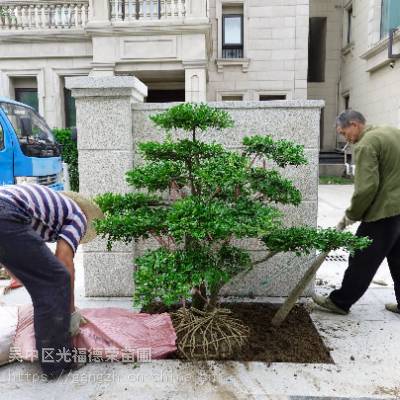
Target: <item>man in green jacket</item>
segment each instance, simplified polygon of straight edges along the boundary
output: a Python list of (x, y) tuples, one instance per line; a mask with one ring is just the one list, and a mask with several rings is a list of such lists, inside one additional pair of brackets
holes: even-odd
[(339, 225), (343, 229), (356, 221), (362, 221), (356, 233), (357, 236), (367, 236), (374, 242), (367, 248), (357, 252), (349, 258), (349, 264), (344, 276), (341, 288), (333, 291), (326, 297), (316, 295), (313, 299), (319, 305), (326, 309), (341, 314), (347, 314), (353, 304), (359, 300), (368, 288), (382, 261), (386, 258), (392, 275), (397, 303), (386, 304), (386, 309), (400, 314), (400, 130), (389, 126), (374, 126), (366, 125), (366, 121), (363, 115), (357, 111), (347, 110), (339, 115), (336, 121), (337, 131), (344, 136), (348, 142), (354, 144), (354, 153), (356, 162), (354, 190), (351, 203)]

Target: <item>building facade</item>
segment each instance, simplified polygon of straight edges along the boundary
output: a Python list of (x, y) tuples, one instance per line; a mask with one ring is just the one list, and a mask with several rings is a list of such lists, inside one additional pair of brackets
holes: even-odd
[[(326, 104), (321, 129), (321, 150), (330, 151), (343, 148), (344, 144), (343, 139), (335, 134), (334, 124), (336, 115), (345, 108), (359, 109), (366, 117), (369, 124), (387, 124), (400, 127), (400, 61), (396, 55), (400, 53), (400, 30), (394, 33), (392, 44), (389, 38), (390, 29), (400, 28), (400, 0), (313, 0), (310, 5), (310, 39), (313, 38), (312, 26), (320, 23), (323, 27), (315, 32), (323, 37), (322, 43), (316, 43), (316, 48), (321, 53), (325, 53), (323, 65), (318, 61), (325, 74), (316, 75), (312, 80), (308, 74), (308, 99), (324, 99)], [(309, 72), (316, 60), (309, 53)]]
[(0, 33), (0, 94), (32, 104), (44, 115), (52, 128), (74, 125), (74, 108), (70, 93), (65, 87), (65, 78), (70, 76), (135, 75), (148, 86), (147, 102), (186, 101), (301, 99), (307, 99), (307, 48), (309, 8), (308, 0), (193, 0), (82, 0), (64, 3), (56, 0), (1, 0)]
[[(400, 30), (393, 38), (393, 45), (389, 46), (389, 30), (400, 25), (400, 0), (122, 0), (79, 0), (62, 2), (58, 0), (0, 0), (0, 95), (17, 99), (35, 106), (52, 127), (75, 126), (74, 100), (65, 85), (65, 78), (72, 76), (134, 75), (148, 86), (147, 102), (189, 101), (263, 101), (287, 99), (324, 99), (325, 107), (321, 121), (320, 147), (324, 151), (334, 151), (344, 146), (334, 129), (334, 117), (347, 106), (362, 111), (371, 123), (400, 124), (400, 63), (394, 57), (400, 50)], [(393, 58), (387, 54), (390, 46)]]

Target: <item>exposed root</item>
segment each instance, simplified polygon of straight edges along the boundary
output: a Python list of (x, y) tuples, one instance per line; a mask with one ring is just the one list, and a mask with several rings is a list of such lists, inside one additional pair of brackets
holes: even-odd
[(249, 328), (242, 323), (239, 319), (233, 317), (231, 310), (222, 308), (217, 308), (211, 311), (202, 311), (192, 307), (190, 308), (181, 308), (176, 312), (172, 314), (172, 317), (177, 335), (177, 344), (178, 352), (184, 357), (189, 360), (198, 360), (227, 359), (231, 357), (241, 349), (246, 344), (249, 334)]

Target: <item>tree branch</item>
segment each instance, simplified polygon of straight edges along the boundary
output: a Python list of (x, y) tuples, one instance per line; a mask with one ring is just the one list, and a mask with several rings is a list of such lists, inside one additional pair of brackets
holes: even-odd
[(258, 155), (255, 155), (253, 159), (251, 161), (249, 165), (249, 169), (251, 169), (253, 166), (258, 157)]
[(154, 231), (155, 230), (150, 230), (149, 232), (152, 236), (160, 245), (165, 247), (169, 249), (170, 249), (169, 245), (161, 236), (156, 234)]
[(173, 197), (173, 201), (174, 200), (179, 197), (181, 200), (184, 196), (181, 190), (176, 182), (176, 180), (172, 180), (170, 183), (170, 197), (172, 192), (173, 194), (174, 190), (177, 194), (177, 197)]

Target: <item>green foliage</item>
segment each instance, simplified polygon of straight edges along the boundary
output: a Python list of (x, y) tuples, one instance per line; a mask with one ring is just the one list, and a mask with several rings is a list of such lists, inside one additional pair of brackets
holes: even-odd
[(319, 183), (323, 185), (349, 185), (354, 184), (354, 178), (350, 177), (346, 177), (326, 176), (320, 176), (319, 179)]
[(278, 171), (274, 170), (266, 170), (262, 168), (252, 168), (250, 175), (250, 181), (251, 187), (254, 191), (259, 192), (264, 195), (264, 198), (277, 203), (299, 205), (301, 202), (301, 193), (293, 184), (290, 180), (282, 178)]
[(203, 131), (213, 128), (219, 130), (231, 127), (233, 126), (233, 120), (227, 112), (215, 108), (211, 108), (206, 104), (200, 104), (184, 103), (171, 108), (165, 112), (157, 115), (151, 116), (150, 119), (158, 126), (163, 128), (168, 131), (175, 129), (182, 129), (186, 131), (191, 132), (198, 130)]
[(127, 244), (139, 238), (147, 239), (152, 235), (159, 235), (164, 234), (167, 230), (165, 224), (167, 212), (165, 205), (160, 197), (139, 193), (122, 195), (109, 193), (106, 193), (96, 198), (96, 202), (103, 211), (107, 217), (102, 220), (95, 221), (95, 224), (97, 232), (107, 238), (107, 249), (111, 250), (113, 242), (121, 241)]
[(150, 195), (142, 193), (130, 193), (125, 195), (109, 193), (105, 193), (96, 197), (96, 202), (102, 210), (108, 214), (115, 215), (129, 211), (134, 211), (139, 208), (147, 206), (155, 206), (160, 205), (164, 202), (160, 196)]
[(269, 230), (278, 222), (276, 222), (280, 215), (276, 210), (259, 202), (252, 202), (245, 198), (238, 198), (235, 203), (230, 203), (216, 199), (209, 202), (204, 202), (200, 197), (190, 196), (175, 202), (171, 207), (168, 213), (166, 224), (169, 230), (169, 234), (179, 243), (188, 237), (197, 241), (213, 241), (225, 240), (233, 235), (238, 238), (249, 237), (256, 237)]
[(257, 135), (257, 136), (248, 137), (244, 138), (243, 143), (246, 147), (246, 154), (252, 154), (272, 160), (280, 167), (285, 167), (288, 165), (296, 165), (308, 164), (304, 154), (304, 146), (298, 145), (286, 140), (281, 140), (275, 141), (269, 136), (261, 136)]
[(134, 170), (127, 173), (127, 182), (138, 189), (143, 188), (147, 188), (150, 192), (154, 192), (158, 190), (165, 190), (169, 188), (171, 181), (175, 181), (177, 184), (184, 185), (185, 181), (181, 175), (182, 165), (176, 162), (164, 161), (152, 162), (145, 166), (135, 168)]
[(12, 14), (14, 13), (10, 10), (3, 7), (0, 7), (0, 17), (8, 17), (14, 19), (15, 19), (15, 15)]
[(151, 118), (158, 125), (167, 130), (183, 129), (193, 137), (174, 140), (170, 134), (162, 143), (152, 141), (139, 144), (138, 148), (144, 163), (127, 173), (127, 181), (136, 191), (141, 190), (146, 192), (122, 195), (107, 193), (97, 198), (97, 202), (105, 213), (106, 218), (96, 224), (97, 232), (108, 240), (108, 249), (117, 241), (129, 242), (152, 238), (158, 242), (160, 248), (151, 250), (136, 259), (135, 288), (135, 299), (144, 305), (158, 298), (168, 304), (193, 296), (199, 296), (198, 288), (206, 287), (212, 305), (220, 288), (240, 272), (252, 268), (253, 264), (247, 251), (234, 246), (233, 241), (239, 239), (261, 239), (265, 246), (265, 250), (273, 253), (291, 251), (300, 255), (315, 250), (326, 251), (340, 247), (353, 251), (369, 244), (366, 239), (356, 238), (349, 233), (341, 233), (334, 230), (319, 230), (308, 227), (284, 228), (282, 222), (282, 213), (276, 208), (276, 204), (300, 205), (301, 193), (290, 180), (284, 178), (278, 169), (267, 169), (267, 161), (273, 161), (279, 167), (307, 164), (303, 147), (284, 140), (275, 141), (270, 136), (254, 136), (243, 140), (244, 149), (242, 153), (227, 150), (217, 143), (205, 143), (196, 139), (196, 130), (221, 129), (232, 126), (232, 120), (226, 112), (211, 108), (204, 104), (185, 104), (179, 105)]
[(294, 252), (299, 255), (302, 254), (309, 254), (313, 249), (323, 252), (327, 252), (331, 250), (335, 250), (341, 248), (345, 249), (352, 254), (358, 249), (362, 249), (368, 247), (372, 243), (370, 239), (363, 237), (357, 237), (349, 232), (340, 232), (332, 228), (324, 229), (318, 229), (305, 226), (300, 227), (282, 228), (273, 230), (263, 237), (262, 240), (268, 249), (273, 252)]
[(191, 296), (191, 289), (204, 283), (209, 287), (211, 292), (219, 289), (220, 285), (227, 282), (240, 271), (251, 267), (251, 261), (249, 255), (239, 248), (232, 246), (222, 246), (217, 252), (208, 246), (200, 247), (183, 250), (179, 249), (173, 251), (162, 247), (156, 250), (150, 251), (136, 260), (137, 268), (135, 274), (135, 302), (144, 305), (150, 303), (156, 299), (161, 301), (168, 305), (178, 302)]
[(64, 161), (68, 164), (71, 189), (73, 191), (79, 192), (79, 183), (78, 160), (78, 153), (77, 144), (71, 138), (71, 129), (53, 129), (53, 133), (55, 136), (58, 143), (62, 145), (62, 157)]
[(186, 162), (189, 160), (196, 159), (197, 161), (214, 158), (226, 153), (223, 147), (219, 144), (212, 143), (212, 144), (184, 139), (176, 142), (171, 140), (167, 140), (161, 143), (151, 141), (149, 142), (139, 143), (138, 148), (140, 153), (146, 161), (151, 161), (155, 162), (162, 161), (177, 161)]

